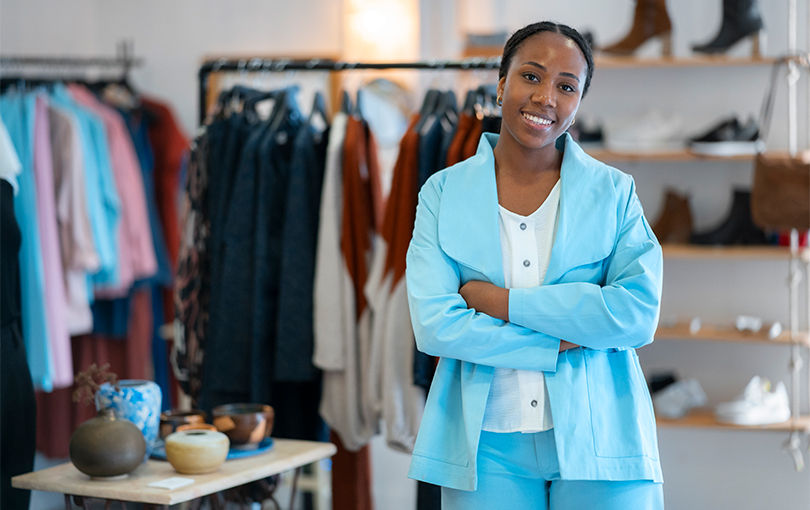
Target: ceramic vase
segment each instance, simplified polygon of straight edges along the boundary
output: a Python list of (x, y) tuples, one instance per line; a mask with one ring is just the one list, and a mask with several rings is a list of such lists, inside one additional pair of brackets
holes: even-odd
[(113, 409), (117, 417), (131, 421), (143, 434), (146, 444), (146, 449), (143, 461), (147, 460), (151, 454), (158, 436), (162, 396), (160, 388), (155, 382), (143, 380), (123, 380), (118, 382), (117, 387), (107, 383), (103, 384), (96, 394), (96, 406), (98, 410), (105, 409)]
[(78, 470), (94, 478), (109, 478), (125, 476), (139, 466), (142, 462), (146, 448), (144, 437), (136, 426), (129, 421), (117, 417), (112, 409), (102, 409), (96, 417), (83, 423), (71, 436), (69, 451), (71, 461)]

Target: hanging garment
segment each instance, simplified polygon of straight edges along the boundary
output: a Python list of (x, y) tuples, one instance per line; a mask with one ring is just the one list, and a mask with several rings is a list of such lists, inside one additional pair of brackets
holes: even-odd
[[(10, 478), (32, 471), (34, 467), (35, 448), (36, 406), (33, 386), (27, 360), (24, 340), (22, 336), (19, 251), (24, 240), (15, 216), (15, 204), (14, 189), (5, 176), (17, 176), (21, 166), (15, 150), (6, 136), (0, 136), (0, 221), (0, 321), (0, 415), (2, 419), (0, 430), (0, 451), (4, 452), (0, 458), (0, 506), (4, 509), (28, 509), (30, 500), (30, 491), (12, 488)], [(0, 132), (6, 131), (4, 125), (0, 122)]]
[(178, 216), (178, 197), (180, 190), (180, 173), (184, 156), (189, 148), (189, 141), (168, 105), (162, 103), (152, 98), (140, 97), (144, 109), (150, 113), (153, 118), (148, 125), (148, 129), (154, 160), (154, 174), (157, 204), (170, 261), (173, 267), (177, 265), (180, 240), (180, 224)]
[(180, 240), (176, 281), (174, 291), (174, 304), (176, 313), (173, 330), (174, 334), (172, 361), (174, 372), (183, 390), (191, 398), (193, 407), (199, 407), (199, 398), (202, 382), (201, 370), (208, 324), (208, 308), (210, 297), (210, 258), (209, 248), (210, 224), (207, 204), (209, 145), (208, 132), (194, 140), (189, 157), (184, 197), (182, 203), (181, 215), (183, 228)]
[[(119, 254), (122, 266), (130, 262), (133, 272), (133, 280), (145, 279), (154, 275), (157, 270), (157, 262), (150, 227), (143, 181), (136, 153), (124, 122), (120, 115), (110, 107), (101, 103), (87, 88), (77, 85), (69, 85), (66, 90), (75, 101), (93, 112), (103, 120), (118, 192), (122, 205), (121, 225), (119, 232)], [(122, 273), (121, 285), (114, 287), (96, 287), (96, 297), (112, 298), (123, 297), (128, 293), (131, 282), (125, 281)]]
[(408, 452), (412, 450), (424, 406), (425, 391), (413, 384), (414, 342), (403, 276), (405, 272), (405, 256), (410, 239), (417, 204), (420, 136), (413, 128), (419, 119), (415, 115), (401, 143), (399, 155), (394, 170), (392, 185), (382, 229), (382, 240), (375, 250), (373, 267), (366, 288), (369, 304), (373, 311), (372, 350), (372, 367), (367, 388), (375, 401), (385, 423), (387, 444), (396, 450)]
[(14, 196), (18, 193), (19, 189), (17, 176), (20, 174), (21, 164), (15, 150), (6, 127), (0, 117), (0, 150), (0, 179), (6, 180), (12, 188)]
[(313, 302), (315, 262), (318, 233), (319, 211), (329, 132), (317, 133), (308, 125), (300, 129), (294, 143), (293, 153), (287, 185), (280, 266), (280, 278), (276, 330), (274, 380), (279, 381), (311, 381), (318, 375), (312, 361), (313, 355)]
[[(369, 131), (360, 118), (349, 117), (346, 122), (346, 131), (342, 152), (341, 214), (339, 250), (336, 258), (340, 261), (341, 297), (338, 305), (342, 311), (339, 324), (344, 324), (344, 331), (335, 339), (343, 343), (339, 348), (343, 355), (343, 368), (324, 370), (323, 394), (320, 412), (326, 422), (340, 437), (343, 444), (348, 451), (356, 451), (364, 446), (378, 431), (379, 415), (374, 412), (374, 403), (368, 395), (364, 382), (369, 366), (371, 324), (364, 289), (368, 273), (367, 261), (371, 251), (374, 228), (372, 193), (370, 183), (370, 174), (378, 170), (371, 165), (374, 161), (367, 157)], [(324, 193), (335, 192), (325, 188)]]
[[(33, 163), (37, 197), (37, 214), (43, 262), (46, 312), (48, 323), (50, 345), (54, 360), (54, 373), (53, 384), (55, 388), (68, 387), (73, 384), (73, 371), (69, 332), (66, 320), (67, 304), (62, 261), (60, 251), (54, 184), (54, 169), (50, 139), (50, 130), (47, 98), (42, 94), (35, 94), (36, 105), (34, 127), (34, 148)], [(87, 234), (90, 239), (89, 220)]]
[(24, 233), (19, 254), (21, 272), (22, 336), (25, 341), (29, 367), (35, 387), (48, 391), (53, 390), (54, 366), (53, 355), (50, 345), (45, 295), (44, 271), (38, 221), (36, 190), (33, 166), (33, 148), (35, 105), (35, 98), (17, 93), (9, 93), (0, 97), (0, 113), (7, 128), (15, 150), (21, 163), (21, 171), (18, 177), (19, 189), (18, 199), (14, 201), (15, 214), (20, 230)]
[[(67, 94), (64, 87), (56, 86), (49, 97), (49, 115), (55, 175), (65, 171), (69, 177), (84, 174), (84, 198), (76, 198), (77, 202), (86, 201), (85, 210), (91, 224), (93, 245), (98, 255), (100, 266), (97, 270), (86, 269), (91, 275), (92, 282), (113, 285), (120, 283), (122, 278), (132, 280), (131, 265), (122, 267), (119, 252), (119, 229), (121, 214), (121, 204), (111, 164), (106, 134), (102, 120), (92, 113), (76, 104)], [(67, 290), (70, 306), (78, 308), (76, 313), (69, 313), (69, 326), (72, 334), (88, 333), (92, 326), (88, 319), (78, 320), (78, 309), (90, 306), (70, 297), (78, 291), (72, 288), (78, 285), (78, 278), (72, 277), (75, 285), (68, 281)], [(89, 290), (81, 293), (88, 294), (87, 302), (90, 298)], [(66, 188), (62, 193), (70, 193), (70, 188)], [(69, 267), (62, 258), (67, 272)]]
[[(87, 275), (101, 270), (101, 257), (96, 249), (94, 224), (91, 203), (99, 198), (97, 182), (85, 174), (97, 171), (96, 167), (83, 150), (77, 123), (70, 114), (58, 107), (50, 107), (49, 112), (49, 125), (53, 152), (52, 165), (56, 197), (57, 217), (60, 233), (60, 246), (65, 282), (67, 327), (71, 335), (92, 332), (93, 320), (90, 304), (92, 297)], [(88, 186), (91, 181), (97, 186)]]
[(463, 148), (475, 124), (475, 116), (463, 112), (459, 117), (457, 128), (452, 141), (448, 149), (446, 160), (446, 166), (449, 167), (463, 160)]

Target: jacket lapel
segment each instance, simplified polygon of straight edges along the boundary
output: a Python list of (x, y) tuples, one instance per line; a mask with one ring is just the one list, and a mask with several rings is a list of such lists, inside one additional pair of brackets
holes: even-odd
[(564, 150), (564, 154), (561, 172), (561, 182), (560, 209), (557, 230), (548, 268), (546, 273), (545, 284), (558, 283), (565, 273), (574, 268), (603, 260), (612, 252), (616, 237), (617, 200), (615, 186), (606, 165), (587, 155), (567, 132), (557, 140), (558, 148)]
[(462, 163), (453, 171), (449, 172), (443, 188), (438, 220), (439, 238), (440, 244), (445, 253), (460, 263), (485, 275), (493, 284), (503, 287), (504, 281), (500, 240), (497, 189), (495, 176), (493, 148), (498, 139), (497, 135), (487, 133), (481, 137), (476, 155)]
[[(561, 173), (560, 210), (554, 244), (544, 284), (557, 283), (570, 270), (576, 267), (601, 261), (610, 255), (616, 238), (617, 208), (615, 186), (606, 166), (586, 154), (567, 133), (557, 140), (557, 145), (564, 153)], [(500, 239), (497, 188), (495, 176), (493, 148), (497, 142), (499, 135), (487, 133), (482, 136), (476, 155), (449, 172), (443, 188), (438, 220), (439, 242), (445, 253), (459, 263), (483, 274), (495, 285), (504, 286), (503, 268)]]

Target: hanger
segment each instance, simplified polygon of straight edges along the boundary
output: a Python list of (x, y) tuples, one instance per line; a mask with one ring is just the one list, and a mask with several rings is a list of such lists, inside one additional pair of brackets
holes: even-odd
[(430, 89), (426, 94), (421, 108), (419, 113), (420, 118), (414, 128), (419, 133), (424, 134), (429, 129), (433, 122), (432, 119), (429, 123), (429, 119), (433, 118), (437, 109), (438, 103), (442, 93), (438, 90), (434, 89)]
[(314, 127), (313, 123), (319, 115), (323, 123), (327, 128), (329, 124), (328, 116), (326, 112), (326, 106), (324, 96), (318, 91), (316, 91), (314, 96), (312, 108), (308, 119), (307, 120), (307, 126)]

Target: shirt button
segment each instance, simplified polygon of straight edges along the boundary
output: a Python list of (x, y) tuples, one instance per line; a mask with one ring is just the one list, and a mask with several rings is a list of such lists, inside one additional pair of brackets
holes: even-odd
[(533, 400), (532, 402), (531, 400), (531, 406), (533, 407), (537, 407), (538, 403), (537, 400)]
[(525, 259), (523, 263), (524, 267), (529, 267), (530, 265), (530, 261)]
[(520, 229), (522, 230), (526, 230), (527, 226), (526, 223), (521, 223), (520, 225)]

